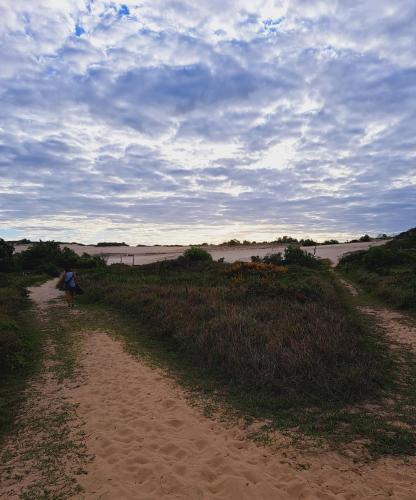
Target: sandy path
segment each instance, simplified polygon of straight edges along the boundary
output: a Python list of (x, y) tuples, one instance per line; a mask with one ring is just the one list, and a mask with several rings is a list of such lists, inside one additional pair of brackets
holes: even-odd
[[(359, 467), (345, 457), (332, 453), (311, 456), (291, 454), (275, 454), (246, 440), (241, 429), (230, 429), (201, 415), (198, 411), (190, 407), (180, 389), (162, 373), (139, 362), (124, 351), (119, 343), (100, 331), (86, 337), (82, 362), (88, 381), (71, 394), (80, 405), (79, 412), (86, 424), (88, 449), (96, 456), (89, 469), (89, 473), (81, 483), (86, 491), (78, 498), (87, 499), (160, 499), (164, 498), (241, 500), (248, 499), (366, 499), (379, 496), (415, 500), (416, 471), (397, 460), (381, 461), (375, 464)], [(297, 466), (306, 462), (308, 470), (298, 470)]]
[(386, 331), (390, 338), (393, 342), (403, 344), (416, 355), (416, 324), (410, 324), (406, 317), (398, 312), (382, 308), (362, 307), (361, 311), (372, 316), (376, 317), (377, 321)]
[[(416, 323), (409, 318), (397, 311), (395, 311), (385, 308), (378, 308), (366, 306), (359, 308), (361, 312), (376, 318), (378, 324), (384, 329), (394, 345), (395, 343), (403, 344), (416, 355)], [(358, 288), (351, 283), (341, 278), (339, 278), (341, 282), (353, 296), (357, 296), (360, 292)]]
[(64, 298), (64, 293), (57, 289), (56, 286), (58, 278), (48, 281), (38, 286), (28, 287), (27, 289), (30, 295), (30, 297), (40, 310), (42, 310), (48, 307), (50, 301), (60, 298)]

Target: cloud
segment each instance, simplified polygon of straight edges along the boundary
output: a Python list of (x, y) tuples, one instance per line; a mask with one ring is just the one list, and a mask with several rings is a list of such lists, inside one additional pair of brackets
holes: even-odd
[(416, 101), (416, 67), (414, 61), (416, 7), (411, 0), (351, 2), (241, 0), (237, 2), (213, 0), (199, 4), (184, 0), (164, 0), (159, 2), (42, 0), (34, 4), (20, 0), (1, 4), (0, 53), (2, 60), (0, 75), (0, 202), (2, 227), (15, 233), (90, 241), (106, 234), (124, 234), (120, 239), (134, 243), (137, 237), (147, 242), (238, 237), (271, 237), (282, 232), (348, 237), (363, 232), (396, 232), (414, 225), (416, 200)]

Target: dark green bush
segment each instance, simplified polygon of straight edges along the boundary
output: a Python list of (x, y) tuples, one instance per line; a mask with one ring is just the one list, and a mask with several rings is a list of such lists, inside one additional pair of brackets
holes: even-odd
[(298, 247), (293, 246), (289, 246), (285, 251), (284, 262), (285, 265), (298, 265), (306, 267), (315, 268), (319, 267), (320, 265), (319, 261), (312, 255), (304, 251)]
[(47, 274), (51, 276), (58, 276), (64, 267), (79, 268), (88, 268), (104, 266), (105, 264), (104, 260), (98, 256), (91, 256), (84, 253), (80, 258), (74, 251), (65, 246), (62, 250), (58, 243), (53, 241), (47, 241), (45, 242), (39, 242), (31, 244), (28, 249), (14, 256), (15, 267), (20, 270)]
[(265, 256), (262, 260), (262, 262), (268, 264), (281, 265), (285, 264), (285, 260), (283, 258), (281, 253), (280, 252), (278, 253), (272, 254)]
[(183, 255), (184, 258), (189, 261), (212, 261), (212, 257), (210, 253), (203, 249), (198, 247), (190, 247), (192, 248), (186, 250)]
[(35, 351), (39, 349), (39, 340), (30, 327), (25, 317), (29, 306), (29, 302), (25, 288), (15, 285), (12, 280), (8, 282), (2, 280), (0, 283), (0, 375), (6, 376), (8, 374), (24, 369), (31, 364)]
[(11, 244), (0, 238), (0, 272), (9, 272), (14, 269), (14, 265), (13, 256), (14, 248)]

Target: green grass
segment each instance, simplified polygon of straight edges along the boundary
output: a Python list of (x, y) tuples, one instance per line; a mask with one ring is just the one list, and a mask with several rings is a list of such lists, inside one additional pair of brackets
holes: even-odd
[[(51, 305), (42, 315), (39, 324), (43, 342), (42, 368), (32, 378), (30, 397), (25, 401), (21, 401), (19, 419), (11, 429), (15, 438), (5, 443), (0, 459), (4, 467), (2, 471), (2, 478), (13, 482), (19, 497), (25, 500), (46, 499), (65, 499), (82, 492), (77, 477), (86, 473), (85, 465), (91, 458), (87, 452), (82, 424), (77, 415), (77, 404), (68, 400), (61, 389), (69, 385), (82, 383), (83, 376), (78, 363), (78, 351), (80, 344), (78, 323), (74, 314), (68, 315), (67, 307)], [(25, 476), (30, 472), (31, 482), (26, 481)], [(44, 387), (48, 387), (47, 397), (45, 397)]]
[(319, 270), (258, 264), (230, 265), (211, 263), (175, 268), (173, 263), (159, 266), (146, 266), (140, 269), (124, 269), (120, 267), (84, 275), (90, 300), (101, 300), (138, 319), (151, 331), (153, 336), (172, 343), (186, 356), (194, 359), (196, 364), (218, 369), (227, 377), (239, 381), (255, 390), (266, 388), (282, 399), (290, 399), (294, 405), (299, 397), (313, 405), (322, 399), (345, 402), (358, 400), (367, 394), (376, 395), (388, 382), (389, 365), (381, 344), (369, 337), (357, 315), (342, 302), (329, 272), (325, 267)]
[[(267, 423), (252, 438), (268, 443), (273, 442), (274, 431), (286, 433), (292, 441), (312, 439), (313, 443), (338, 448), (352, 447), (372, 456), (416, 454), (415, 422), (416, 393), (414, 386), (416, 367), (413, 357), (406, 353), (389, 351), (384, 334), (372, 320), (357, 313), (336, 277), (323, 266), (317, 270), (294, 267), (285, 272), (213, 263), (184, 264), (176, 261), (131, 269), (126, 266), (113, 266), (109, 269), (85, 273), (82, 278), (87, 294), (82, 299), (91, 316), (105, 328), (122, 333), (131, 352), (169, 370), (188, 391), (192, 400), (203, 406), (206, 414), (229, 418), (242, 417), (248, 422), (259, 418)], [(263, 356), (271, 350), (273, 356), (288, 361), (284, 368), (271, 371)], [(311, 322), (328, 333), (322, 338), (315, 336), (317, 329), (310, 327)], [(207, 332), (214, 332), (212, 343), (203, 343)], [(288, 331), (291, 337), (281, 344), (279, 337), (284, 339)], [(263, 363), (250, 363), (249, 355)], [(247, 321), (254, 318), (254, 325)]]
[(24, 391), (28, 381), (40, 368), (42, 359), (42, 333), (38, 322), (24, 288), (45, 281), (45, 276), (41, 275), (24, 276), (10, 273), (6, 274), (0, 273), (0, 420), (0, 439), (12, 429), (16, 414), (24, 399)]
[(382, 246), (373, 247), (365, 251), (360, 251), (344, 256), (340, 261), (337, 267), (343, 275), (357, 284), (367, 292), (388, 305), (400, 309), (416, 312), (416, 228), (400, 234), (391, 241)]

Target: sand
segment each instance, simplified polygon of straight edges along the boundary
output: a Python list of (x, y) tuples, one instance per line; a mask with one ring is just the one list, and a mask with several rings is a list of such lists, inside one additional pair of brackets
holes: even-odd
[[(283, 445), (279, 450), (258, 446), (247, 438), (248, 430), (239, 424), (231, 426), (204, 416), (198, 409), (190, 405), (183, 390), (162, 370), (146, 365), (142, 360), (127, 353), (119, 340), (102, 331), (81, 332), (80, 363), (82, 376), (71, 384), (62, 386), (61, 395), (65, 401), (77, 405), (78, 424), (86, 434), (87, 453), (95, 458), (87, 465), (87, 473), (80, 481), (85, 491), (73, 497), (78, 499), (139, 500), (179, 499), (268, 500), (341, 500), (383, 498), (414, 500), (416, 496), (416, 459), (385, 459), (368, 463), (357, 463), (346, 455), (327, 451), (315, 452), (290, 448), (284, 436), (276, 433), (276, 440)], [(56, 299), (61, 293), (55, 289), (55, 280), (31, 289), (31, 298), (44, 310), (50, 300)], [(32, 471), (22, 480), (30, 483)], [(51, 397), (46, 386), (44, 398)], [(76, 322), (77, 310), (71, 312)]]
[(270, 450), (257, 446), (246, 438), (246, 431), (239, 427), (228, 428), (219, 422), (203, 417), (196, 409), (190, 407), (182, 391), (160, 371), (147, 366), (127, 354), (119, 343), (101, 331), (87, 337), (82, 362), (87, 374), (87, 382), (71, 394), (79, 404), (79, 412), (86, 423), (88, 450), (96, 456), (89, 468), (89, 473), (81, 483), (86, 491), (78, 497), (84, 499), (161, 499), (165, 498), (242, 500), (266, 499), (366, 499), (376, 497), (415, 499), (416, 471), (399, 460), (385, 460), (372, 465), (360, 466), (335, 452), (310, 455), (287, 449), (274, 454)]
[[(189, 247), (168, 247), (164, 246), (142, 247), (106, 247), (84, 246), (73, 244), (61, 246), (67, 246), (81, 256), (84, 252), (93, 255), (99, 255), (104, 256), (108, 264), (119, 263), (132, 264), (136, 265), (177, 258)], [(256, 255), (262, 257), (271, 253), (284, 252), (285, 246), (267, 245), (252, 245), (254, 246), (222, 247), (209, 246), (204, 248), (210, 252), (214, 259), (224, 258), (225, 262), (244, 261), (250, 261), (252, 255)], [(387, 240), (381, 240), (370, 242), (349, 243), (334, 245), (327, 245), (317, 246), (316, 251), (316, 255), (321, 258), (329, 258), (335, 265), (341, 256), (347, 253), (367, 249), (372, 246), (376, 246), (385, 244)], [(27, 249), (28, 245), (19, 245), (15, 247), (17, 252)], [(313, 253), (315, 247), (302, 247), (308, 252)]]

